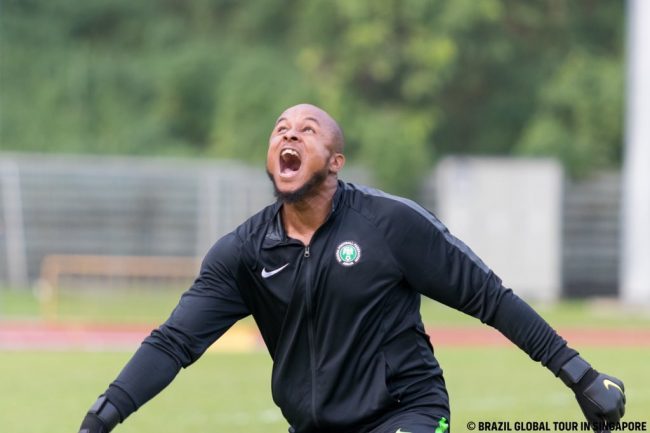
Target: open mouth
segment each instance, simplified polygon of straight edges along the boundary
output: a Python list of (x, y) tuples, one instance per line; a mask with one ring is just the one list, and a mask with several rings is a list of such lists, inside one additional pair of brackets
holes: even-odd
[(280, 173), (285, 176), (294, 174), (299, 170), (301, 165), (301, 161), (300, 154), (295, 150), (291, 148), (284, 148), (280, 153)]

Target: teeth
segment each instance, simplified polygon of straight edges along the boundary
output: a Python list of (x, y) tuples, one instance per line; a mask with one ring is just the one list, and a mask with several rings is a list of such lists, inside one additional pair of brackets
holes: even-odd
[(299, 156), (298, 152), (293, 149), (287, 148), (288, 149), (283, 149), (281, 153), (281, 156), (290, 155), (297, 157), (299, 157)]

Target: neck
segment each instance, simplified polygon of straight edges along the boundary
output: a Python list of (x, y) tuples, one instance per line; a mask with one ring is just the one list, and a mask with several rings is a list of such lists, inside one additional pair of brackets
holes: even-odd
[(308, 246), (313, 235), (318, 228), (325, 223), (331, 211), (332, 207), (333, 198), (337, 188), (337, 181), (335, 177), (328, 177), (323, 183), (321, 188), (319, 188), (314, 193), (295, 203), (284, 203), (281, 210), (284, 227), (289, 237), (300, 240), (304, 244)]

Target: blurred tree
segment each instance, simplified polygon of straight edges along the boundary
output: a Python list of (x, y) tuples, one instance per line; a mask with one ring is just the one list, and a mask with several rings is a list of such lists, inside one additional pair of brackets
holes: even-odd
[(624, 92), (622, 74), (619, 66), (608, 59), (581, 52), (574, 52), (566, 58), (544, 88), (539, 89), (538, 104), (524, 130), (518, 146), (516, 150), (524, 154), (537, 155), (552, 155), (562, 159), (573, 175), (584, 176), (597, 167), (605, 167), (621, 160), (621, 141), (623, 120), (621, 110)]
[(323, 106), (340, 121), (348, 139), (348, 157), (373, 167), (383, 188), (396, 193), (413, 194), (422, 175), (438, 156), (451, 153), (551, 155), (560, 158), (574, 175), (583, 175), (594, 169), (619, 164), (621, 150), (623, 75), (623, 3), (588, 0), (453, 0), (313, 0), (305, 3), (294, 0), (243, 1), (224, 0), (95, 0), (5, 0), (0, 17), (0, 149), (27, 151), (197, 155), (247, 159), (262, 163), (266, 141), (276, 115), (288, 105), (309, 101)]

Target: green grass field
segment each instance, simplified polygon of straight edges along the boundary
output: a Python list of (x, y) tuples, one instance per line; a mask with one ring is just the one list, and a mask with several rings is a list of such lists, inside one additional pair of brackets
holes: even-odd
[[(246, 354), (208, 353), (189, 369), (182, 371), (172, 385), (115, 430), (123, 433), (200, 432), (236, 431), (249, 433), (285, 432), (287, 426), (270, 397), (270, 358), (264, 351)], [(466, 431), (467, 421), (581, 421), (580, 412), (571, 392), (549, 372), (514, 347), (491, 347), (471, 348), (436, 346), (436, 354), (444, 370), (452, 406), (452, 428), (454, 432)], [(13, 433), (60, 432), (75, 432), (87, 408), (117, 374), (131, 353), (47, 352), (0, 352), (0, 431)], [(178, 293), (169, 292), (153, 296), (145, 294), (126, 296), (61, 298), (60, 319), (69, 321), (120, 322), (130, 321), (156, 323), (165, 319), (178, 298)], [(626, 384), (628, 400), (626, 419), (650, 422), (650, 375), (648, 371), (650, 347), (613, 349), (588, 347), (578, 348), (597, 368), (620, 377)], [(650, 327), (650, 319), (644, 311), (623, 312), (608, 305), (575, 302), (539, 307), (539, 311), (554, 326), (574, 326), (637, 329)], [(39, 314), (38, 302), (27, 292), (0, 291), (0, 319), (37, 318)], [(432, 325), (472, 327), (482, 325), (473, 319), (426, 300), (422, 309), (425, 322)]]
[[(116, 430), (123, 433), (200, 432), (216, 432), (235, 431), (253, 433), (286, 432), (286, 425), (270, 397), (270, 361), (266, 353), (240, 354), (221, 354), (209, 353), (190, 368), (181, 372), (175, 381), (156, 398), (143, 407)], [(465, 426), (468, 421), (581, 420), (579, 410), (570, 391), (547, 371), (531, 361), (514, 348), (443, 348), (437, 349), (437, 355), (444, 368), (452, 406), (452, 431), (467, 431)], [(113, 378), (129, 357), (127, 353), (111, 353), (11, 352), (0, 354), (2, 373), (0, 377), (0, 417), (3, 431), (17, 433), (56, 432), (75, 431), (86, 409)], [(626, 382), (628, 399), (627, 420), (649, 421), (648, 410), (650, 406), (650, 376), (647, 369), (650, 349), (584, 350), (584, 354), (603, 370), (614, 372)]]

